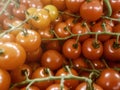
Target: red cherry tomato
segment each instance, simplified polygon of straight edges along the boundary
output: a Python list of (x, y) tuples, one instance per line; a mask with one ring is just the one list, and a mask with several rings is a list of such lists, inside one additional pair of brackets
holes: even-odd
[(63, 64), (63, 60), (64, 58), (63, 57), (58, 51), (54, 50), (46, 50), (48, 51), (44, 52), (42, 56), (40, 61), (42, 66), (47, 67), (45, 68), (50, 68), (52, 70), (56, 70), (60, 68), (61, 68), (62, 64)]
[(89, 38), (83, 42), (82, 47), (82, 54), (88, 59), (92, 60), (96, 60), (100, 58), (102, 56), (103, 52), (103, 47), (102, 43), (98, 40), (97, 39), (97, 43), (96, 43), (94, 38)]
[[(65, 85), (71, 89), (73, 89), (79, 84), (79, 80), (70, 79), (68, 80), (64, 80), (64, 85)], [(59, 69), (56, 73), (55, 76), (65, 76), (69, 74), (69, 72), (64, 68)], [(70, 69), (72, 74), (78, 76), (78, 74), (75, 69), (71, 69), (73, 68)], [(55, 83), (60, 83), (60, 80), (56, 80)]]
[(0, 90), (9, 90), (11, 82), (11, 78), (9, 74), (6, 70), (0, 68), (0, 79), (1, 77), (0, 82)]
[(120, 42), (119, 40), (117, 44), (116, 41), (116, 39), (110, 39), (104, 43), (104, 54), (103, 54), (106, 59), (112, 61), (120, 61), (120, 47), (119, 46)]
[(11, 42), (7, 42), (7, 43), (0, 44), (0, 51), (1, 49), (0, 58), (0, 67), (7, 70), (13, 70), (13, 69), (17, 68), (25, 63), (26, 57), (26, 53), (23, 47), (20, 45), (16, 43)]
[(100, 76), (97, 80), (96, 83), (101, 86), (104, 90), (120, 90), (120, 74), (116, 71), (110, 68), (106, 68), (108, 69), (104, 69), (101, 73)]
[[(87, 84), (88, 83), (85, 82), (81, 83), (77, 86), (75, 90), (87, 90), (86, 86), (87, 88)], [(94, 83), (93, 82), (93, 86), (94, 90), (103, 90), (103, 88), (98, 85)]]
[(66, 41), (65, 42), (63, 45), (62, 49), (63, 55), (69, 59), (75, 59), (79, 57), (81, 53), (81, 45), (78, 41), (77, 43), (75, 39), (69, 39)]
[(93, 0), (89, 1), (86, 1), (81, 5), (80, 10), (80, 15), (84, 20), (91, 21), (96, 21), (97, 20), (102, 16), (103, 12), (103, 7), (100, 1), (98, 0)]

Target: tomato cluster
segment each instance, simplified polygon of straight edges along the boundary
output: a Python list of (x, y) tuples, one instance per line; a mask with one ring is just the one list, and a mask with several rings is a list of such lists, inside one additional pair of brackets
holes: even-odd
[(1, 0), (0, 3), (0, 79), (0, 90), (120, 90), (120, 37), (120, 0)]

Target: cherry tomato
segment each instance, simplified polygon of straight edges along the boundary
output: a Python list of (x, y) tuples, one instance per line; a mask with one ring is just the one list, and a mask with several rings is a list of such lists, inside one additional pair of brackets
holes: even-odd
[[(69, 89), (73, 89), (79, 84), (79, 80), (70, 79), (68, 80), (64, 80), (64, 86), (65, 84), (68, 88), (69, 86)], [(69, 72), (64, 68), (62, 68), (58, 70), (57, 71), (55, 75), (56, 76), (65, 76), (69, 74)], [(72, 74), (76, 76), (78, 76), (78, 74), (75, 69), (70, 68)], [(60, 83), (60, 80), (56, 80), (55, 83)]]
[(75, 23), (75, 18), (71, 18), (73, 17), (69, 18), (64, 22), (67, 23), (67, 27), (68, 25), (70, 29), (72, 29), (76, 22)]
[(47, 5), (51, 4), (51, 0), (40, 0), (44, 6)]
[(34, 51), (30, 52), (27, 52), (27, 54), (26, 61), (29, 62), (33, 62), (37, 61), (41, 58), (42, 54), (43, 51), (41, 47), (40, 47)]
[(65, 22), (61, 22), (59, 23), (55, 26), (54, 30), (57, 35), (62, 38), (66, 37), (70, 35), (70, 32), (68, 30), (69, 28)]
[(3, 29), (5, 30), (10, 29), (13, 22), (18, 21), (19, 21), (19, 19), (15, 17), (6, 17), (3, 22)]
[(112, 61), (120, 61), (120, 50), (119, 46), (120, 42), (119, 40), (118, 43), (116, 43), (116, 39), (110, 39), (104, 43), (104, 54), (103, 54), (106, 59)]
[(102, 15), (103, 13), (103, 7), (100, 1), (98, 0), (90, 0), (92, 1), (87, 1), (83, 2), (83, 3), (80, 8), (80, 16), (85, 20), (89, 21), (89, 22), (98, 20)]
[[(81, 23), (76, 23), (73, 27), (71, 32), (74, 34), (85, 34), (89, 32), (85, 26)], [(90, 35), (84, 35), (79, 37), (79, 41), (82, 42), (86, 40), (86, 39), (90, 37)], [(75, 38), (77, 38), (76, 36)]]
[(63, 45), (62, 49), (63, 55), (69, 59), (74, 59), (79, 57), (81, 53), (81, 45), (78, 41), (77, 43), (75, 39), (69, 39), (66, 41), (65, 42)]
[(86, 0), (65, 0), (66, 5), (67, 9), (71, 10), (72, 12), (77, 13), (79, 11), (81, 4)]
[(15, 36), (9, 33), (7, 34), (6, 34), (2, 37), (0, 38), (0, 42), (15, 42)]
[(92, 60), (96, 60), (100, 58), (102, 56), (103, 52), (103, 46), (102, 44), (98, 39), (96, 43), (94, 38), (89, 38), (83, 42), (82, 47), (82, 54), (88, 59)]
[(40, 47), (41, 41), (41, 37), (39, 33), (33, 30), (22, 30), (24, 31), (19, 32), (17, 36), (16, 37), (16, 42), (23, 46), (25, 50), (25, 51), (29, 52), (34, 51)]
[(50, 42), (50, 40), (48, 40), (54, 38), (54, 34), (51, 33), (51, 27), (49, 26), (43, 29), (39, 29), (38, 31), (39, 35), (40, 33), (41, 39), (48, 39), (46, 40), (42, 40), (43, 44), (44, 43)]
[(56, 6), (58, 10), (61, 10), (62, 11), (66, 9), (66, 7), (65, 0), (51, 0), (52, 5)]
[(52, 49), (53, 50), (61, 51), (62, 45), (61, 47), (60, 41), (56, 40), (52, 40), (54, 41), (51, 41), (46, 44), (45, 45), (45, 49), (48, 50)]
[[(10, 15), (6, 12), (1, 15), (0, 16), (0, 24), (3, 24), (4, 19), (8, 17), (6, 16)], [(2, 7), (4, 6), (0, 7), (0, 12), (3, 8)]]
[[(105, 28), (106, 28), (105, 30), (103, 26), (102, 25), (103, 23), (101, 21), (97, 23), (92, 26), (91, 29), (92, 32), (112, 32), (112, 26), (111, 26), (107, 23), (103, 22), (105, 23)], [(111, 35), (107, 35), (103, 34), (102, 35), (98, 35), (98, 40), (101, 40), (99, 41), (104, 42), (111, 38)], [(94, 34), (94, 36), (95, 36), (95, 35)]]
[(46, 50), (48, 51), (44, 52), (42, 56), (40, 61), (42, 66), (47, 67), (45, 68), (50, 68), (52, 70), (56, 70), (60, 68), (61, 68), (62, 64), (63, 64), (63, 60), (64, 58), (63, 57), (58, 51), (54, 50)]
[[(86, 86), (87, 88), (87, 84), (88, 83), (85, 82), (81, 83), (77, 86), (75, 90), (87, 90)], [(94, 90), (103, 90), (103, 88), (98, 85), (94, 83), (93, 82), (93, 86)]]
[(104, 90), (120, 90), (120, 74), (116, 71), (110, 68), (108, 68), (104, 69), (101, 73), (100, 76), (97, 80), (96, 83), (101, 86)]
[[(33, 86), (30, 86), (28, 90), (41, 90), (37, 87), (32, 85)], [(26, 87), (22, 88), (19, 90), (26, 90)]]
[[(56, 90), (54, 89), (60, 90), (60, 84), (53, 84), (49, 86), (46, 90)], [(64, 86), (65, 87), (61, 90), (69, 90), (68, 87)]]
[(11, 77), (12, 83), (16, 83), (26, 80), (26, 77), (25, 72), (30, 79), (32, 73), (32, 69), (29, 65), (25, 64), (24, 64), (15, 69), (10, 71), (10, 75)]
[[(49, 76), (47, 72), (46, 72), (44, 67), (40, 67), (38, 68), (34, 71), (32, 75), (32, 79), (40, 78), (44, 78)], [(53, 81), (49, 80), (45, 81), (39, 82), (37, 82), (33, 84), (41, 89), (39, 90), (46, 90), (46, 89), (49, 85), (53, 84)], [(53, 72), (51, 71), (50, 72), (53, 76)]]
[(43, 29), (50, 25), (51, 21), (51, 19), (50, 15), (48, 11), (44, 9), (38, 9), (33, 16), (33, 17), (34, 18), (30, 19), (31, 23), (32, 26), (38, 29)]
[(59, 15), (58, 10), (54, 5), (48, 5), (44, 6), (44, 9), (48, 10), (49, 13), (51, 18), (51, 21), (54, 21), (58, 16)]
[(29, 4), (31, 0), (19, 0), (20, 4), (26, 6), (26, 8), (29, 8)]
[(18, 6), (14, 6), (13, 10), (11, 11), (13, 11), (13, 15), (21, 20), (25, 20), (25, 11), (27, 10), (26, 6), (25, 6), (21, 4)]
[(42, 9), (43, 7), (43, 5), (41, 1), (39, 0), (30, 0), (29, 5), (29, 7), (34, 7), (35, 8)]
[(9, 74), (6, 70), (0, 68), (0, 79), (1, 77), (0, 82), (0, 90), (9, 90), (11, 82), (11, 78)]
[(93, 60), (92, 62), (93, 64), (96, 69), (104, 69), (105, 68), (105, 64), (101, 61), (103, 60), (97, 59), (99, 60)]
[(0, 67), (7, 70), (12, 70), (19, 67), (21, 65), (23, 65), (26, 59), (26, 53), (23, 47), (20, 45), (16, 43), (12, 42), (8, 42), (6, 43), (0, 44), (0, 51), (1, 49), (0, 58)]
[(79, 58), (72, 60), (72, 62), (75, 67), (79, 69), (82, 68), (87, 68), (88, 66), (83, 57), (79, 57)]
[(113, 11), (119, 11), (120, 9), (120, 0), (110, 0), (110, 3)]

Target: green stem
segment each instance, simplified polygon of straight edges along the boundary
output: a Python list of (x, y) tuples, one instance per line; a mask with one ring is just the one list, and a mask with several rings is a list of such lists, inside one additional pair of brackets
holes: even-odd
[(8, 0), (1, 11), (0, 12), (0, 16), (4, 13), (8, 6), (11, 1), (12, 0)]
[(110, 2), (110, 0), (103, 0), (107, 7), (108, 11), (107, 16), (109, 16), (109, 18), (112, 14), (112, 8)]

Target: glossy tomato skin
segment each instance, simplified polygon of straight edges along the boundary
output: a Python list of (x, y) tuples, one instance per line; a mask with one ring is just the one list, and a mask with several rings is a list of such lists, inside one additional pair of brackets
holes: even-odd
[(50, 25), (51, 21), (51, 18), (48, 11), (44, 9), (38, 9), (35, 13), (33, 18), (31, 20), (31, 24), (34, 28), (39, 29), (43, 29)]
[[(86, 29), (86, 25), (85, 27), (82, 23), (76, 23), (73, 27), (71, 32), (74, 34), (85, 34), (89, 32), (87, 28)], [(79, 37), (79, 41), (82, 42), (86, 40), (86, 39), (90, 37), (90, 35), (84, 35)], [(75, 38), (77, 38), (76, 36)]]
[(50, 68), (52, 70), (56, 70), (60, 68), (61, 68), (62, 64), (63, 64), (63, 60), (64, 58), (63, 57), (58, 51), (54, 50), (46, 50), (48, 51), (44, 52), (42, 56), (40, 61), (42, 66), (47, 67), (45, 68)]
[(89, 2), (87, 1), (86, 1), (81, 5), (80, 10), (80, 16), (85, 20), (90, 22), (91, 21), (95, 21), (99, 19), (103, 13), (103, 7), (100, 1), (98, 0), (93, 0)]
[[(32, 75), (32, 79), (40, 78), (44, 78), (49, 76), (47, 72), (44, 70), (47, 68), (41, 67), (38, 68), (34, 71)], [(45, 81), (39, 82), (34, 83), (35, 86), (39, 87), (40, 90), (45, 90), (49, 85), (53, 84), (53, 81), (49, 80)], [(50, 72), (53, 76), (53, 72), (51, 71)]]
[(51, 3), (55, 6), (56, 6), (58, 10), (62, 10), (62, 11), (66, 9), (66, 7), (65, 0), (51, 0)]
[(18, 67), (19, 67), (19, 66), (24, 64), (26, 59), (26, 53), (23, 47), (20, 45), (16, 43), (12, 42), (6, 42), (8, 43), (0, 44), (0, 50), (3, 50), (3, 52), (4, 53), (0, 54), (0, 67), (5, 69), (8, 70), (12, 70)]
[[(49, 86), (46, 90), (59, 90), (60, 88), (60, 84), (53, 84)], [(64, 86), (63, 90), (69, 90), (68, 87)]]
[(82, 47), (82, 54), (88, 59), (93, 60), (97, 60), (98, 59), (102, 56), (103, 52), (103, 47), (102, 43), (98, 40), (97, 39), (98, 47), (97, 46), (95, 42), (95, 39), (93, 38), (89, 38), (83, 42)]
[[(102, 25), (104, 21), (103, 22), (101, 21), (97, 23), (91, 27), (91, 31), (94, 32), (105, 32), (104, 27), (103, 29)], [(111, 38), (111, 35), (107, 35), (103, 34), (102, 35), (98, 35), (98, 40), (101, 40), (99, 41), (104, 42)], [(111, 26), (106, 22), (105, 24), (106, 32), (112, 32), (112, 26)], [(94, 36), (95, 38), (95, 35)]]
[(55, 26), (55, 30), (54, 30), (57, 35), (62, 38), (66, 37), (70, 35), (69, 31), (66, 29), (70, 29), (69, 28), (65, 22), (61, 22), (59, 23)]
[(6, 34), (2, 37), (0, 38), (0, 42), (15, 42), (15, 36), (13, 34), (7, 33), (9, 34)]
[[(87, 83), (85, 82), (80, 83), (78, 86), (77, 86), (75, 90), (87, 90), (86, 87), (87, 87)], [(103, 88), (98, 85), (94, 83), (93, 84), (94, 90), (103, 90)]]
[(120, 0), (110, 0), (110, 3), (113, 11), (119, 11), (120, 9)]
[[(104, 56), (107, 60), (114, 61), (120, 61), (120, 48), (116, 46), (115, 41), (116, 43), (116, 39), (110, 39), (104, 43)], [(118, 41), (118, 44), (120, 44), (120, 41)]]
[[(70, 79), (68, 80), (64, 80), (64, 85), (67, 85), (65, 86), (69, 87), (69, 89), (73, 89), (79, 84), (79, 80)], [(55, 76), (65, 76), (69, 74), (69, 72), (64, 68), (59, 69), (56, 73)], [(78, 76), (78, 72), (77, 74), (76, 70), (71, 68), (72, 69), (70, 69), (72, 74), (76, 76)], [(60, 80), (56, 80), (55, 83), (59, 83), (60, 85)]]
[(75, 13), (79, 12), (79, 11), (81, 4), (86, 0), (65, 0), (66, 5), (67, 9), (68, 9)]
[(24, 81), (26, 78), (25, 74), (26, 72), (29, 78), (30, 78), (32, 73), (32, 69), (29, 65), (25, 64), (22, 65), (15, 69), (10, 71), (10, 75), (11, 77), (12, 83), (16, 83)]
[(26, 6), (25, 6), (21, 4), (17, 7), (15, 5), (12, 11), (14, 16), (20, 19), (21, 20), (25, 20), (25, 11), (27, 10)]
[(97, 84), (101, 86), (104, 90), (120, 90), (120, 74), (116, 71), (110, 68), (106, 68), (108, 69), (104, 69), (101, 73), (100, 76), (96, 81)]
[(40, 34), (33, 30), (24, 30), (26, 31), (22, 31), (17, 34), (16, 39), (17, 44), (18, 43), (24, 47), (25, 51), (30, 52), (35, 50), (38, 49), (41, 43), (41, 38)]
[(0, 68), (0, 78), (1, 76), (0, 83), (0, 90), (8, 90), (10, 88), (11, 80), (9, 73), (5, 70)]
[(66, 41), (65, 42), (63, 45), (62, 50), (64, 56), (70, 59), (74, 59), (79, 57), (81, 53), (81, 44), (78, 42), (77, 44), (75, 39), (69, 39)]

